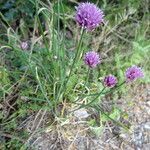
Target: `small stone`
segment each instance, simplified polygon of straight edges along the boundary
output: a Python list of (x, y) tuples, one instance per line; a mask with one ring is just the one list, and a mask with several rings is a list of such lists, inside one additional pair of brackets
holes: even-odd
[(114, 133), (112, 134), (119, 135), (121, 130), (120, 127), (116, 126), (114, 127), (112, 132)]
[(150, 101), (147, 102), (148, 106), (150, 106)]
[(143, 125), (144, 129), (149, 130), (150, 130), (150, 122), (147, 123)]
[(78, 118), (79, 119), (87, 118), (89, 115), (85, 109), (80, 109), (74, 112), (74, 116)]
[(118, 136), (124, 139), (128, 139), (129, 138), (127, 134), (122, 133)]

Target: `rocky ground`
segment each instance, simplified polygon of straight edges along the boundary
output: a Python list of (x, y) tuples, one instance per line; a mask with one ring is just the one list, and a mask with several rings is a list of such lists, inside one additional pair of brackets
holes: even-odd
[[(79, 112), (75, 112), (73, 117), (71, 114), (67, 119), (56, 118), (52, 126), (40, 131), (38, 129), (46, 124), (46, 121), (49, 115), (45, 112), (41, 111), (35, 116), (31, 116), (31, 118), (24, 123), (31, 134), (30, 138), (26, 142), (25, 144), (29, 145), (29, 149), (34, 148), (38, 150), (150, 150), (150, 84), (144, 85), (145, 84), (131, 88), (130, 92), (126, 96), (126, 94), (118, 100), (117, 104), (122, 110), (128, 114), (128, 119), (121, 122), (125, 124), (130, 124), (130, 129), (128, 132), (123, 130), (123, 129), (115, 124), (111, 123), (106, 123), (104, 128), (99, 128), (95, 131), (101, 134), (93, 134), (91, 127), (87, 123), (87, 119), (92, 115), (84, 109)], [(82, 117), (78, 114), (82, 113)], [(45, 120), (45, 122), (42, 121)]]

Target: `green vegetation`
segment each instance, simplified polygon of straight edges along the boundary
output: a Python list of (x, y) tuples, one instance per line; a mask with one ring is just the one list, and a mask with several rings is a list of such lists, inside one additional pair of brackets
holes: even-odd
[[(55, 121), (55, 117), (66, 118), (66, 111), (72, 112), (74, 110), (79, 108), (78, 103), (82, 104), (84, 99), (87, 104), (94, 99), (91, 95), (101, 91), (103, 86), (101, 82), (103, 77), (108, 74), (113, 74), (119, 78), (119, 83), (123, 82), (125, 78), (124, 75), (125, 69), (135, 64), (141, 66), (144, 70), (145, 77), (139, 83), (150, 83), (149, 75), (150, 67), (149, 55), (150, 55), (149, 23), (150, 18), (148, 8), (148, 0), (141, 1), (137, 0), (106, 0), (100, 1), (92, 0), (105, 12), (105, 23), (92, 32), (85, 32), (82, 36), (82, 31), (74, 21), (75, 7), (78, 1), (65, 1), (59, 0), (55, 1), (43, 0), (31, 0), (27, 1), (17, 0), (10, 0), (4, 1), (0, 2), (0, 91), (0, 144), (0, 149), (25, 149), (25, 142), (30, 136), (26, 129), (20, 129), (20, 124), (30, 116), (34, 115), (40, 110), (46, 111), (53, 115), (47, 125), (48, 127)], [(99, 134), (104, 123), (109, 120), (125, 128), (127, 127), (117, 120), (122, 114), (120, 109), (114, 106), (112, 112), (105, 112), (100, 105), (102, 97), (98, 99), (86, 108), (89, 109), (94, 107), (101, 117), (96, 122), (91, 119), (88, 123), (94, 131)], [(77, 49), (82, 53), (90, 50), (91, 48), (99, 52), (102, 58), (102, 63), (95, 69), (90, 72), (88, 82), (84, 84), (87, 79), (88, 69), (84, 64), (83, 60), (79, 56), (74, 60)], [(114, 103), (120, 95), (128, 90), (129, 86), (122, 86), (119, 91), (112, 92), (110, 95)], [(22, 42), (27, 42), (27, 48), (21, 48)], [(102, 125), (100, 126), (96, 123), (98, 122)]]

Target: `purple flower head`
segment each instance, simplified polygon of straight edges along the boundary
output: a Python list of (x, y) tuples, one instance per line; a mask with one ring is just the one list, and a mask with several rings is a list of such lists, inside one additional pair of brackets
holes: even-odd
[(104, 80), (104, 84), (106, 87), (110, 87), (110, 88), (115, 86), (117, 83), (117, 78), (116, 77), (112, 75), (109, 75), (105, 77)]
[(28, 42), (26, 41), (27, 42), (22, 42), (21, 45), (20, 45), (23, 50), (27, 50), (29, 46), (28, 47)]
[(126, 81), (132, 81), (138, 79), (136, 78), (140, 78), (144, 76), (143, 72), (140, 67), (136, 66), (131, 66), (133, 67), (129, 67), (126, 71), (125, 75), (126, 77)]
[(84, 60), (85, 64), (89, 66), (91, 68), (95, 68), (100, 62), (100, 57), (98, 53), (94, 51), (91, 51), (87, 52), (84, 56)]
[(87, 2), (83, 3), (80, 3), (78, 7), (76, 7), (77, 13), (76, 11), (75, 19), (79, 25), (87, 29), (88, 30), (92, 30), (96, 28), (96, 27), (103, 22), (103, 18), (104, 16), (103, 11), (98, 8), (95, 4)]

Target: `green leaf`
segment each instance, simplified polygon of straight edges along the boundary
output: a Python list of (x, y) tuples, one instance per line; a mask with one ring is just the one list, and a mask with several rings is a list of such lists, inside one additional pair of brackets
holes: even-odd
[(99, 127), (90, 127), (91, 131), (98, 137), (102, 134), (104, 128), (103, 125)]
[(119, 118), (120, 116), (120, 110), (116, 108), (115, 108), (111, 114), (110, 113), (109, 117), (115, 120)]

